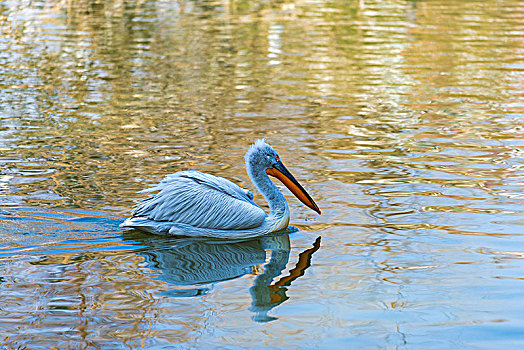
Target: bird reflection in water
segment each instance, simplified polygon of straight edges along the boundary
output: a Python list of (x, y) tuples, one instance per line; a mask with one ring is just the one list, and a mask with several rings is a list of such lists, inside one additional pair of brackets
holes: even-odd
[(293, 269), (290, 270), (288, 275), (280, 278), (273, 282), (273, 279), (280, 275), (288, 263), (290, 250), (289, 245), (289, 235), (286, 234), (288, 244), (287, 249), (271, 249), (271, 257), (269, 262), (264, 266), (264, 273), (258, 276), (250, 290), (253, 300), (250, 310), (254, 312), (253, 320), (260, 322), (267, 322), (277, 319), (267, 314), (271, 309), (281, 304), (289, 298), (286, 293), (291, 283), (299, 277), (304, 275), (305, 271), (311, 264), (312, 255), (320, 248), (321, 237), (319, 235), (313, 244), (313, 247), (305, 250), (299, 254), (298, 261)]
[[(258, 322), (267, 322), (277, 319), (267, 314), (270, 310), (288, 300), (287, 291), (292, 282), (304, 274), (306, 269), (310, 266), (313, 253), (319, 249), (321, 237), (317, 237), (312, 248), (307, 249), (299, 254), (298, 261), (290, 271), (288, 275), (278, 278), (285, 269), (289, 261), (290, 253), (290, 244), (289, 233), (293, 231), (291, 227), (286, 230), (254, 239), (246, 240), (216, 240), (199, 238), (178, 240), (170, 239), (159, 239), (159, 237), (129, 235), (129, 239), (138, 240), (148, 248), (138, 254), (143, 255), (151, 268), (158, 269), (161, 273), (158, 278), (176, 287), (169, 291), (168, 295), (176, 297), (190, 297), (202, 295), (208, 293), (214, 283), (237, 278), (247, 274), (252, 274), (258, 266), (263, 264), (262, 273), (257, 276), (250, 290), (252, 301), (250, 309), (254, 314), (252, 318)], [(270, 260), (266, 263), (266, 251), (270, 251)]]

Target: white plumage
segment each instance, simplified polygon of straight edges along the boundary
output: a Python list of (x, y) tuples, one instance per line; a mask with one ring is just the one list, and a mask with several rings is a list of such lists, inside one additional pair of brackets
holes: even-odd
[(289, 188), (308, 206), (320, 213), (315, 203), (282, 164), (275, 150), (263, 140), (258, 140), (248, 151), (245, 158), (248, 173), (253, 182), (268, 201), (271, 210), (269, 215), (253, 201), (253, 194), (224, 178), (196, 171), (183, 171), (168, 175), (158, 184), (141, 192), (159, 192), (140, 202), (133, 212), (132, 217), (125, 220), (120, 226), (130, 227), (157, 234), (163, 234), (193, 236), (205, 236), (223, 238), (249, 238), (284, 229), (289, 224), (289, 208), (284, 197), (267, 175), (277, 176)]
[(153, 221), (166, 221), (183, 223), (199, 227), (228, 230), (253, 228), (261, 225), (266, 216), (264, 210), (254, 203), (245, 190), (226, 179), (195, 171), (182, 171), (168, 176), (159, 184), (147, 191), (161, 191), (156, 195), (152, 196), (145, 200), (135, 209), (133, 216), (146, 216)]

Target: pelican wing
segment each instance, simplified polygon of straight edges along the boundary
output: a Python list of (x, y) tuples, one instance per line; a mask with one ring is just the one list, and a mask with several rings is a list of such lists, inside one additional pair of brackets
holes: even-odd
[(203, 228), (232, 230), (248, 229), (260, 226), (263, 222), (267, 215), (264, 210), (253, 202), (253, 196), (251, 192), (243, 189), (229, 180), (196, 171), (183, 171), (169, 175), (157, 185), (142, 192), (160, 191), (159, 192), (142, 201), (134, 210), (133, 217), (142, 217), (159, 222), (165, 222), (182, 223)]

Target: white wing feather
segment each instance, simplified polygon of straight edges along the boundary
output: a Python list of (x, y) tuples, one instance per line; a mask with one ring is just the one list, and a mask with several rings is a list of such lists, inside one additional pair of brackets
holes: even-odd
[(203, 228), (229, 230), (239, 230), (248, 229), (260, 226), (268, 214), (252, 201), (253, 196), (251, 192), (243, 189), (229, 180), (196, 171), (183, 171), (165, 176), (163, 181), (153, 187), (141, 192), (161, 191), (140, 202), (133, 212), (133, 218), (145, 218), (159, 222), (181, 223)]

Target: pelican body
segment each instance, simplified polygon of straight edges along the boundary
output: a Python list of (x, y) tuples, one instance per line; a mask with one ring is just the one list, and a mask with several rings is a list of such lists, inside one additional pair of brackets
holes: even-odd
[(285, 229), (289, 225), (290, 213), (286, 199), (273, 182), (269, 179), (268, 175), (276, 177), (301, 201), (310, 208), (320, 214), (320, 209), (309, 195), (282, 163), (277, 152), (262, 139), (256, 141), (249, 149), (245, 156), (246, 169), (251, 180), (269, 203), (270, 211), (269, 215), (253, 201), (254, 197), (251, 191), (244, 189), (224, 178), (196, 171), (182, 171), (168, 175), (158, 184), (141, 192), (157, 192), (139, 203), (134, 210), (131, 218), (126, 219), (120, 226), (138, 229), (150, 233), (159, 234), (224, 238), (250, 238)]

